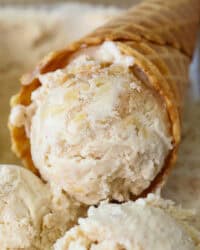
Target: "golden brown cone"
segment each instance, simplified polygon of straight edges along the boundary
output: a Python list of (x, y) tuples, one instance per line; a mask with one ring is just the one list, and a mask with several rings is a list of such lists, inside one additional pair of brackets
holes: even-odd
[(147, 41), (162, 45), (169, 45), (180, 50), (187, 55), (192, 56), (195, 44), (197, 30), (199, 25), (200, 17), (200, 0), (147, 0), (132, 8), (122, 16), (114, 19), (105, 25), (99, 28), (87, 36), (87, 40), (94, 40), (131, 41)]
[[(174, 147), (170, 152), (162, 169), (151, 185), (142, 195), (161, 187), (164, 182), (176, 159), (178, 145), (180, 141), (181, 129), (180, 123), (181, 109), (184, 99), (184, 95), (188, 81), (188, 69), (194, 46), (200, 12), (196, 13), (199, 8), (199, 1), (195, 0), (172, 0), (165, 1), (151, 0), (143, 3), (132, 9), (114, 21), (98, 29), (88, 36), (60, 51), (52, 53), (43, 60), (35, 69), (31, 74), (27, 74), (21, 79), (22, 85), (20, 92), (11, 99), (11, 107), (18, 104), (29, 105), (31, 101), (30, 96), (33, 90), (41, 84), (37, 78), (38, 74), (49, 72), (66, 66), (71, 55), (82, 48), (100, 44), (106, 40), (116, 41), (121, 51), (125, 54), (134, 56), (135, 60), (133, 71), (136, 76), (146, 84), (150, 86), (160, 95), (164, 102), (169, 115), (169, 119), (171, 124), (171, 132)], [(13, 151), (21, 158), (25, 165), (36, 173), (38, 173), (31, 159), (29, 138), (27, 138), (23, 127), (17, 128), (10, 124), (9, 125), (11, 133)], [(187, 10), (190, 14), (190, 21), (187, 21)], [(145, 14), (145, 9), (151, 14)]]

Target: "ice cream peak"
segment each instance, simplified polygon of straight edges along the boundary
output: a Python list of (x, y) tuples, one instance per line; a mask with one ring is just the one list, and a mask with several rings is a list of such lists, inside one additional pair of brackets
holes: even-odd
[(149, 195), (152, 197), (145, 200), (143, 199), (136, 202), (129, 202), (122, 204), (113, 204), (103, 203), (97, 208), (91, 207), (88, 212), (88, 217), (84, 219), (79, 219), (79, 225), (70, 230), (60, 239), (56, 243), (54, 247), (55, 250), (69, 250), (73, 249), (96, 250), (142, 250), (197, 250), (198, 241), (196, 241), (196, 233), (198, 236), (198, 232), (187, 221), (190, 212), (174, 206), (171, 202), (164, 201), (157, 198), (151, 198), (155, 195)]
[[(84, 50), (73, 58), (65, 68), (38, 76), (42, 86), (32, 93), (32, 104), (25, 108), (26, 112), (20, 107), (11, 113), (11, 122), (19, 125), (24, 124), (27, 134), (30, 138), (32, 157), (35, 165), (39, 170), (44, 179), (58, 186), (80, 201), (89, 204), (95, 204), (104, 199), (110, 199), (120, 201), (128, 200), (132, 196), (138, 195), (149, 186), (151, 182), (160, 171), (171, 147), (168, 116), (163, 103), (155, 93), (136, 78), (132, 72), (131, 68), (134, 64), (134, 58), (122, 54), (116, 44), (112, 42), (105, 42), (102, 46), (89, 50)], [(26, 113), (21, 114), (19, 109)], [(20, 120), (20, 116), (24, 119), (24, 121)]]

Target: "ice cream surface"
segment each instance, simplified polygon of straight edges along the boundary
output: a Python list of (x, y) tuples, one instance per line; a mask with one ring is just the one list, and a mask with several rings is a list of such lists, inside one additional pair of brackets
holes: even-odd
[(70, 250), (74, 249), (95, 250), (142, 250), (193, 250), (197, 250), (199, 242), (200, 242), (199, 233), (194, 227), (187, 222), (187, 218), (193, 215), (188, 211), (183, 210), (179, 207), (174, 206), (171, 202), (162, 200), (154, 195), (150, 194), (147, 199), (140, 199), (135, 202), (129, 202), (122, 204), (101, 203), (98, 208), (91, 207), (88, 212), (88, 217), (84, 219), (79, 219), (79, 225), (70, 230), (60, 239), (56, 242), (54, 250)]
[(164, 105), (158, 95), (151, 89), (137, 79), (130, 69), (134, 64), (134, 58), (122, 54), (116, 44), (112, 42), (106, 42), (99, 47), (89, 50), (84, 50), (79, 54), (74, 56), (69, 64), (63, 69), (59, 69), (39, 76), (41, 86), (32, 93), (32, 102), (28, 107), (17, 106), (11, 111), (10, 122), (16, 126), (25, 126), (27, 135), (30, 139), (32, 157), (35, 165), (39, 170), (44, 179), (64, 190), (79, 201), (89, 204), (96, 204), (101, 200), (108, 199), (122, 201), (127, 200), (132, 196), (136, 196), (146, 189), (161, 169), (172, 145), (170, 136), (168, 116)]
[(35, 176), (29, 171), (21, 167), (16, 166), (12, 165), (0, 165), (0, 246), (1, 250), (14, 249), (37, 249), (39, 243), (39, 239), (40, 229), (42, 224), (43, 216), (48, 213), (49, 209), (50, 200), (50, 196), (47, 187), (43, 184), (39, 178)]
[(76, 202), (74, 202), (67, 196), (54, 187), (50, 187), (42, 182), (41, 180), (29, 171), (21, 167), (12, 165), (0, 165), (0, 250), (17, 250), (21, 249), (28, 250), (50, 250), (57, 239), (62, 236), (65, 232), (76, 223), (79, 216), (84, 216), (86, 209)]
[(77, 202), (72, 199), (65, 193), (55, 187), (51, 187), (51, 197), (50, 210), (43, 218), (42, 226), (40, 236), (40, 241), (39, 250), (48, 250), (52, 249), (53, 245), (57, 239), (63, 235), (64, 235), (65, 231), (68, 230), (77, 223), (79, 217), (85, 216), (87, 211), (87, 207)]

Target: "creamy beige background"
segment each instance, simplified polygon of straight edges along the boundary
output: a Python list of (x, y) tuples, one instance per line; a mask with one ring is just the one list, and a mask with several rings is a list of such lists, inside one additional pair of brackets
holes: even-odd
[(33, 3), (36, 4), (42, 4), (47, 3), (49, 4), (54, 3), (58, 3), (75, 2), (88, 3), (92, 4), (107, 5), (115, 5), (123, 7), (128, 7), (132, 5), (132, 4), (140, 1), (142, 0), (122, 0), (124, 1), (118, 0), (82, 0), (76, 1), (70, 0), (72, 1), (52, 0), (1, 0), (0, 3), (5, 4), (11, 3), (12, 4), (23, 4), (28, 5)]
[[(69, 4), (52, 8), (50, 12), (40, 8), (26, 7), (15, 8), (9, 7), (0, 8), (0, 163), (16, 163), (17, 161), (10, 150), (9, 134), (7, 127), (7, 122), (9, 110), (9, 102), (10, 96), (16, 92), (19, 87), (19, 78), (21, 74), (32, 69), (36, 62), (46, 53), (54, 49), (62, 47), (74, 39), (76, 39), (102, 23), (120, 11), (119, 10), (106, 8), (106, 12), (103, 8), (98, 8), (82, 5), (67, 5)], [(183, 138), (177, 165), (166, 186), (163, 191), (164, 197), (172, 199), (180, 203), (185, 207), (198, 209), (200, 212), (200, 116), (200, 102), (196, 102), (187, 100), (184, 114), (183, 129)]]

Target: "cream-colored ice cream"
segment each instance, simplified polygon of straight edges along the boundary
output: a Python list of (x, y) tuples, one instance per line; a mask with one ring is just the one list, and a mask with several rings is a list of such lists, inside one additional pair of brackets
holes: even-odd
[(70, 198), (68, 195), (55, 187), (51, 187), (51, 198), (50, 211), (43, 218), (42, 226), (40, 236), (40, 243), (39, 250), (48, 250), (52, 249), (53, 245), (58, 238), (64, 235), (64, 233), (77, 223), (79, 217), (86, 216), (87, 211), (87, 207), (84, 206)]
[(40, 238), (40, 229), (42, 224), (43, 216), (49, 212), (49, 208), (50, 198), (49, 192), (46, 186), (41, 181), (38, 177), (34, 176), (31, 172), (21, 167), (16, 166), (12, 165), (0, 165), (0, 250), (17, 249), (35, 249), (39, 246)]
[(164, 106), (158, 96), (152, 90), (136, 79), (130, 68), (134, 65), (134, 58), (123, 55), (115, 44), (111, 42), (105, 42), (101, 47), (83, 51), (82, 53), (73, 57), (71, 61), (66, 68), (38, 76), (42, 86), (32, 93), (32, 103), (29, 107), (17, 106), (11, 111), (10, 122), (18, 126), (26, 126), (26, 134), (30, 137), (32, 158), (44, 179), (64, 190), (79, 201), (89, 204), (96, 204), (101, 200), (109, 198), (119, 201), (127, 200), (132, 196), (136, 196), (149, 186), (151, 182), (160, 171), (171, 146), (168, 117)]
[(86, 208), (74, 201), (55, 187), (50, 187), (42, 182), (39, 178), (34, 175), (29, 171), (21, 167), (12, 165), (0, 165), (0, 249), (3, 250), (50, 250), (57, 239), (61, 236), (76, 223), (79, 216), (84, 216), (86, 212)]
[(84, 219), (79, 219), (79, 225), (70, 230), (60, 239), (56, 243), (53, 250), (90, 250), (145, 250), (197, 250), (200, 242), (200, 235), (198, 231), (187, 221), (190, 216), (193, 216), (192, 212), (183, 210), (179, 207), (175, 207), (171, 202), (162, 200), (154, 195), (150, 194), (147, 199), (141, 199), (135, 202), (129, 202), (122, 204), (113, 204), (103, 203), (97, 208), (91, 207), (88, 212), (88, 217)]

